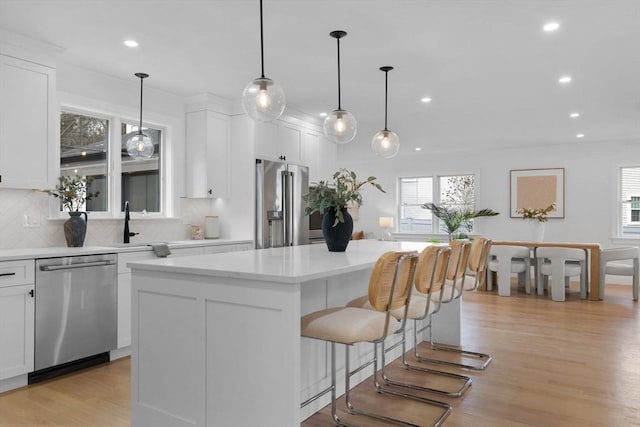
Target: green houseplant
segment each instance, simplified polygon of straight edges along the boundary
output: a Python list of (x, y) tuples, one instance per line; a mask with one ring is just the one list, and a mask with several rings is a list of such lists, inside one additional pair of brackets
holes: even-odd
[(474, 210), (467, 208), (458, 208), (441, 205), (437, 205), (434, 203), (425, 203), (422, 207), (432, 211), (433, 215), (442, 220), (442, 224), (449, 237), (449, 241), (454, 239), (463, 237), (462, 233), (457, 232), (462, 226), (468, 231), (470, 231), (472, 226), (470, 221), (472, 218), (494, 216), (499, 215), (499, 213), (489, 209)]
[(351, 205), (356, 205), (358, 206), (362, 204), (362, 197), (361, 193), (362, 187), (368, 184), (386, 194), (381, 185), (375, 182), (377, 178), (372, 176), (363, 181), (358, 181), (356, 173), (341, 167), (332, 177), (333, 183), (321, 181), (310, 188), (309, 193), (303, 198), (307, 203), (305, 214), (310, 214), (316, 212), (324, 214), (331, 209), (336, 210), (336, 216), (333, 224), (334, 228), (338, 223), (344, 223), (344, 210)]
[(364, 186), (369, 185), (384, 193), (383, 189), (376, 181), (377, 177), (369, 176), (365, 181), (359, 181), (355, 172), (342, 168), (333, 174), (333, 183), (322, 181), (311, 187), (308, 194), (303, 197), (307, 204), (304, 213), (308, 215), (319, 211), (323, 216), (322, 228), (324, 238), (330, 252), (344, 252), (350, 240), (353, 229), (353, 221), (347, 210), (348, 206), (359, 206), (362, 202), (361, 192)]
[(55, 189), (50, 191), (49, 194), (54, 197), (59, 198), (64, 210), (68, 212), (70, 217), (64, 224), (64, 232), (67, 246), (72, 247), (79, 247), (83, 246), (85, 237), (88, 217), (86, 212), (78, 211), (85, 206), (85, 202), (99, 196), (99, 192), (92, 193), (87, 190), (94, 180), (93, 177), (86, 177), (76, 174), (75, 176), (67, 175), (59, 177), (59, 182)]

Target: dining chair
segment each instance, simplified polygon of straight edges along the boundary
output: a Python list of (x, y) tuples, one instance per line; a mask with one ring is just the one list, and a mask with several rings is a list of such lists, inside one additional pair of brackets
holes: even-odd
[[(374, 377), (378, 370), (378, 344), (382, 343), (388, 335), (402, 331), (406, 323), (406, 315), (401, 321), (392, 315), (392, 310), (408, 310), (418, 257), (416, 252), (386, 252), (378, 258), (370, 276), (368, 292), (368, 299), (372, 309), (345, 306), (329, 308), (310, 313), (301, 318), (301, 336), (330, 342), (331, 364), (331, 385), (325, 389), (301, 403), (301, 408), (330, 392), (331, 396), (331, 414), (335, 425), (348, 425), (338, 417), (336, 405), (336, 344), (343, 344), (345, 348), (345, 402), (350, 414), (361, 415), (391, 423), (409, 426), (413, 424), (375, 412), (365, 411), (354, 406), (350, 397), (350, 376), (373, 364)], [(374, 344), (373, 358), (351, 372), (349, 350), (350, 346), (362, 342), (369, 342)], [(410, 397), (419, 402), (438, 407), (441, 411), (433, 425), (440, 426), (452, 411), (451, 406), (446, 403), (422, 397), (407, 396), (403, 393), (385, 389), (378, 392), (400, 397)]]
[(522, 246), (515, 246), (501, 245), (491, 247), (487, 268), (487, 290), (491, 291), (493, 287), (493, 272), (497, 272), (498, 288), (498, 294), (501, 296), (510, 296), (511, 290), (511, 273), (518, 273), (518, 283), (524, 283), (526, 294), (531, 294), (531, 289), (530, 268), (531, 264), (530, 257), (530, 248)]
[(536, 256), (537, 270), (536, 285), (538, 295), (543, 295), (545, 286), (547, 287), (549, 277), (551, 277), (551, 297), (553, 301), (565, 301), (565, 287), (569, 287), (570, 277), (580, 276), (580, 294), (582, 299), (587, 299), (587, 279), (586, 254), (584, 250), (572, 248), (548, 247), (541, 247), (536, 249)]
[[(397, 332), (402, 334), (402, 339), (389, 347), (386, 347), (386, 341), (381, 342), (381, 364), (380, 377), (385, 385), (401, 387), (453, 397), (460, 397), (472, 385), (472, 380), (467, 376), (416, 366), (409, 363), (406, 357), (407, 351), (406, 327)], [(424, 249), (419, 256), (415, 276), (413, 293), (408, 308), (396, 309), (391, 312), (394, 317), (399, 320), (405, 319), (414, 321), (414, 329), (419, 328), (419, 322), (427, 320), (426, 324), (420, 331), (431, 327), (431, 315), (439, 311), (441, 304), (440, 299), (445, 281), (451, 250), (448, 246), (431, 246)], [(387, 374), (385, 357), (387, 353), (401, 346), (402, 350), (401, 360), (404, 368), (410, 370), (441, 377), (448, 378), (460, 384), (455, 390), (447, 390), (417, 385), (413, 383), (393, 379)], [(351, 300), (346, 306), (373, 309), (366, 296)], [(376, 388), (381, 390), (382, 384), (374, 377)], [(414, 345), (417, 345), (419, 341), (415, 338)]]
[[(475, 291), (480, 286), (485, 275), (488, 256), (491, 248), (491, 240), (481, 237), (477, 237), (471, 242), (460, 240), (451, 241), (452, 253), (447, 274), (447, 280), (441, 296), (443, 304), (450, 303), (463, 296), (464, 291)], [(465, 349), (434, 342), (431, 328), (429, 328), (429, 342), (431, 351), (441, 351), (458, 354), (463, 357), (478, 361), (479, 363), (456, 362), (428, 357), (419, 353), (418, 347), (414, 345), (414, 358), (420, 362), (446, 365), (479, 371), (486, 369), (493, 359), (490, 354)], [(415, 329), (415, 340), (418, 340), (417, 333), (423, 331)]]
[[(604, 294), (606, 275), (628, 276), (632, 276), (632, 296), (634, 301), (638, 301), (639, 285), (640, 278), (639, 271), (640, 248), (636, 247), (620, 247), (618, 248), (612, 248), (602, 249), (600, 253), (600, 273), (599, 277), (600, 281), (599, 295), (599, 299), (604, 299)], [(611, 261), (631, 261), (631, 264), (618, 262)]]

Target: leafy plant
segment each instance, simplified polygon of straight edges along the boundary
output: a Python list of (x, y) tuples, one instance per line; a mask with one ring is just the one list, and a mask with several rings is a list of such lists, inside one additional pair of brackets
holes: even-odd
[(482, 209), (477, 211), (467, 208), (456, 208), (448, 207), (443, 205), (439, 206), (433, 203), (426, 203), (421, 207), (432, 211), (433, 215), (442, 220), (444, 230), (447, 232), (450, 241), (455, 238), (459, 238), (461, 233), (457, 233), (460, 228), (464, 227), (467, 231), (471, 231), (472, 227), (470, 220), (474, 218), (500, 215), (499, 213), (489, 209)]
[(516, 213), (521, 214), (524, 219), (538, 220), (540, 222), (546, 222), (548, 219), (548, 214), (556, 209), (556, 204), (552, 202), (552, 204), (543, 209), (539, 208), (521, 208), (516, 210)]
[(362, 204), (362, 187), (368, 184), (380, 191), (386, 193), (382, 186), (374, 181), (378, 178), (371, 176), (363, 181), (358, 181), (356, 173), (341, 167), (332, 177), (333, 183), (321, 181), (310, 188), (308, 194), (303, 197), (307, 204), (305, 211), (307, 215), (317, 212), (324, 214), (330, 209), (335, 209), (336, 213), (336, 219), (333, 225), (334, 227), (340, 222), (344, 223), (344, 217), (341, 209), (354, 204), (358, 206)]
[(61, 202), (65, 210), (71, 212), (78, 212), (80, 208), (85, 205), (86, 201), (91, 200), (99, 196), (99, 191), (92, 193), (86, 190), (91, 186), (94, 179), (92, 176), (86, 177), (77, 174), (74, 176), (69, 175), (59, 176), (59, 183), (54, 190), (49, 191), (49, 194), (54, 197), (61, 199)]

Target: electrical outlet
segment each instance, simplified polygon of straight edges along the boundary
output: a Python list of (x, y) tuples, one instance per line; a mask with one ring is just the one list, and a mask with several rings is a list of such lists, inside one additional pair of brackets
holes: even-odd
[(23, 214), (23, 227), (28, 228), (33, 228), (40, 227), (40, 217), (39, 212), (35, 211), (24, 211)]

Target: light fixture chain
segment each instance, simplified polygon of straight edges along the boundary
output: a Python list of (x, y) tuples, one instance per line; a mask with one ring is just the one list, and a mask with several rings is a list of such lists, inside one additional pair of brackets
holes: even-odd
[(261, 59), (261, 78), (265, 78), (264, 69), (264, 53), (263, 32), (263, 13), (262, 0), (260, 0), (260, 37)]

